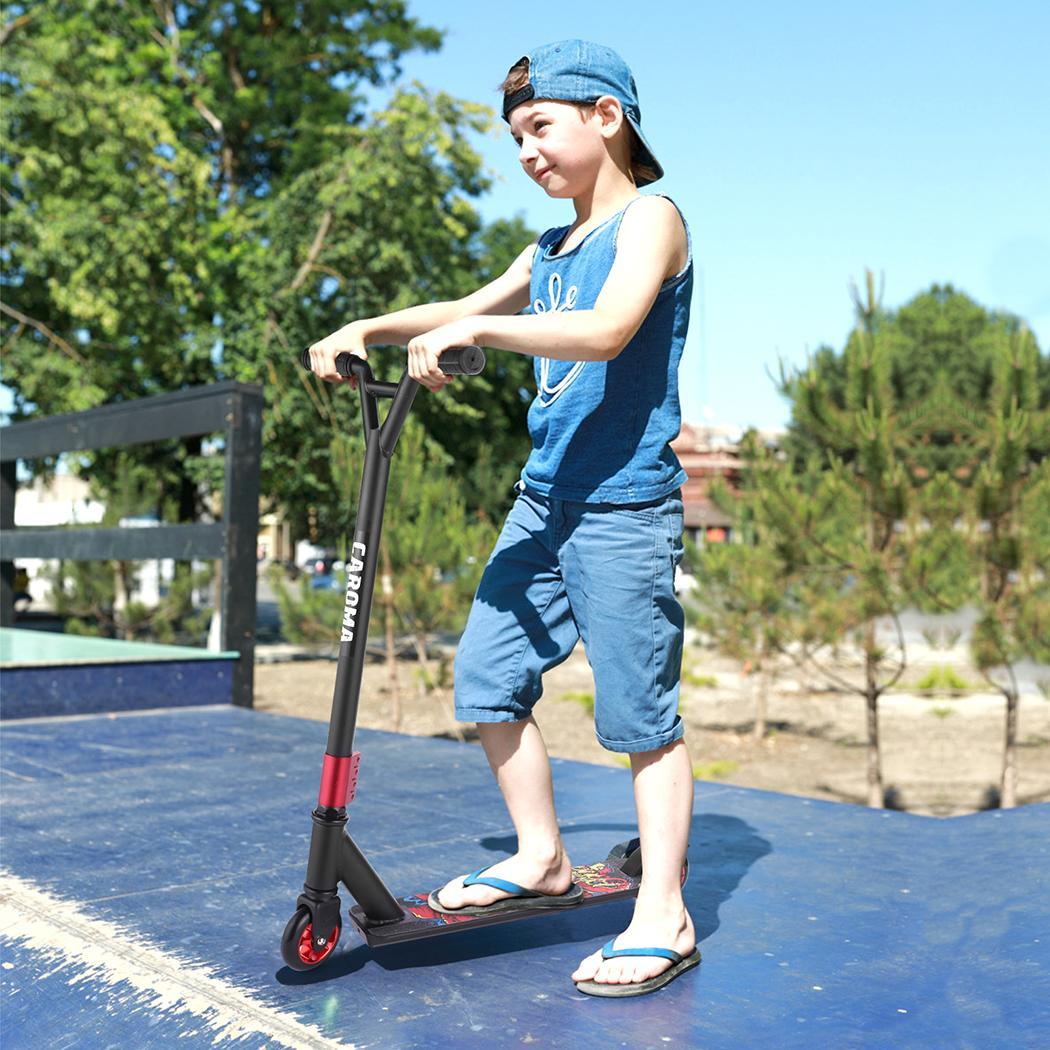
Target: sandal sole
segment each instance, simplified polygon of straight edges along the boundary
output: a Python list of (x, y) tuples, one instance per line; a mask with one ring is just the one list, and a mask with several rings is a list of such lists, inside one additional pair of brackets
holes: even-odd
[(563, 908), (573, 907), (584, 900), (583, 886), (575, 884), (572, 888), (564, 894), (559, 896), (517, 897), (504, 899), (485, 906), (467, 906), (456, 909), (447, 909), (440, 905), (437, 900), (438, 890), (431, 892), (426, 902), (433, 911), (448, 915), (483, 915), (506, 911)]
[(694, 952), (661, 974), (647, 980), (633, 984), (613, 984), (590, 981), (574, 982), (577, 990), (585, 994), (597, 997), (628, 997), (648, 994), (661, 988), (683, 973), (699, 964), (702, 956), (697, 948)]

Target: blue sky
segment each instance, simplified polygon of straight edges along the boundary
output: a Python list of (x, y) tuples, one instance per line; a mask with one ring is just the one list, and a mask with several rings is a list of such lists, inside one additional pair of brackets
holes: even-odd
[[(849, 281), (862, 285), (865, 267), (885, 276), (884, 303), (893, 309), (936, 282), (951, 283), (985, 306), (1010, 310), (1030, 323), (1044, 352), (1050, 349), (1050, 88), (1046, 48), (1050, 35), (1050, 5), (1044, 1), (830, 3), (809, 1), (720, 3), (675, 0), (649, 5), (619, 2), (494, 4), (489, 0), (410, 0), (410, 9), (419, 20), (447, 31), (441, 52), (403, 59), (404, 76), (467, 99), (497, 104), (495, 90), (510, 64), (536, 44), (579, 35), (613, 46), (628, 60), (638, 82), (644, 129), (668, 174), (651, 188), (675, 198), (691, 224), (697, 273), (690, 334), (680, 376), (684, 418), (773, 427), (787, 422), (787, 409), (768, 375), (780, 358), (798, 364), (823, 342), (841, 348), (854, 320)], [(550, 200), (521, 173), (509, 133), (479, 141), (487, 163), (501, 178), (479, 206), (486, 219), (522, 213), (537, 230), (571, 221), (571, 203)]]
[[(715, 4), (700, 0), (668, 0), (651, 6), (618, 0), (497, 5), (491, 0), (408, 0), (414, 16), (447, 32), (441, 52), (403, 58), (404, 78), (496, 106), (495, 88), (511, 63), (536, 44), (579, 35), (613, 46), (629, 61), (638, 82), (645, 132), (668, 174), (652, 188), (674, 197), (690, 222), (697, 270), (691, 328), (680, 376), (684, 418), (775, 428), (787, 422), (787, 409), (769, 377), (780, 359), (798, 365), (823, 342), (840, 349), (853, 322), (849, 282), (862, 284), (865, 267), (885, 276), (885, 305), (896, 308), (935, 282), (950, 282), (983, 305), (1013, 311), (1031, 324), (1045, 353), (1050, 347), (1050, 89), (1045, 48), (1050, 35), (1050, 4), (1043, 0), (886, 0), (879, 4), (759, 1)], [(520, 213), (537, 230), (571, 221), (571, 203), (550, 200), (521, 173), (512, 141), (503, 128), (477, 143), (498, 181), (478, 206), (487, 219)]]

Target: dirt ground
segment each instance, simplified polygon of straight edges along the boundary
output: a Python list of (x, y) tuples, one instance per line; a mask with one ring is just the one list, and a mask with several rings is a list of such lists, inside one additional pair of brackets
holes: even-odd
[[(769, 697), (767, 737), (757, 742), (753, 737), (753, 682), (732, 662), (690, 645), (685, 661), (693, 675), (714, 676), (715, 685), (682, 684), (680, 709), (696, 778), (829, 800), (864, 804), (866, 797), (866, 731), (863, 699), (855, 695), (814, 691), (785, 676), (773, 684)], [(933, 699), (903, 693), (889, 693), (880, 702), (879, 727), (887, 805), (933, 816), (955, 816), (996, 805), (1004, 730), (1004, 701), (994, 693)], [(628, 765), (626, 758), (603, 750), (594, 737), (593, 716), (586, 700), (594, 695), (593, 675), (581, 646), (571, 657), (544, 677), (544, 695), (534, 712), (552, 756), (607, 765)], [(453, 736), (452, 688), (437, 688), (423, 698), (418, 691), (418, 663), (409, 657), (397, 660), (402, 717), (400, 727), (393, 722), (393, 693), (382, 658), (369, 658), (365, 670), (358, 720), (359, 726), (426, 736)], [(336, 666), (333, 659), (300, 659), (266, 662), (279, 654), (260, 650), (255, 679), (256, 709), (328, 721)], [(1017, 758), (1019, 803), (1050, 800), (1050, 703), (1036, 692), (1021, 697)], [(472, 725), (458, 726), (470, 743), (478, 744)]]

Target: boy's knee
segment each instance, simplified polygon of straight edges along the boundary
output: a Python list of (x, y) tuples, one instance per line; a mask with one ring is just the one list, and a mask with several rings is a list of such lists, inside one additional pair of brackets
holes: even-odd
[(637, 727), (632, 731), (629, 725), (618, 726), (605, 723), (596, 726), (596, 735), (599, 742), (605, 749), (616, 753), (631, 754), (646, 753), (665, 748), (683, 738), (684, 734), (684, 724), (680, 716), (675, 715), (673, 724), (666, 730), (641, 736), (637, 735)]

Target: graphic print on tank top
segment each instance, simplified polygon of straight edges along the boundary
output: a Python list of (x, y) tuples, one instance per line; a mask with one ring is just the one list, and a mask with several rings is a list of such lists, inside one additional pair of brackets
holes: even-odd
[[(553, 404), (576, 380), (586, 363), (582, 361), (575, 362), (565, 376), (552, 386), (549, 381), (553, 361), (546, 357), (541, 357), (539, 363), (540, 370), (537, 403), (539, 407), (546, 408)], [(549, 312), (565, 312), (574, 310), (579, 290), (577, 285), (570, 285), (566, 290), (564, 303), (561, 299), (562, 289), (561, 274), (556, 271), (550, 274), (547, 291), (549, 303), (545, 303), (542, 298), (537, 298), (533, 303), (533, 311), (538, 314)]]

